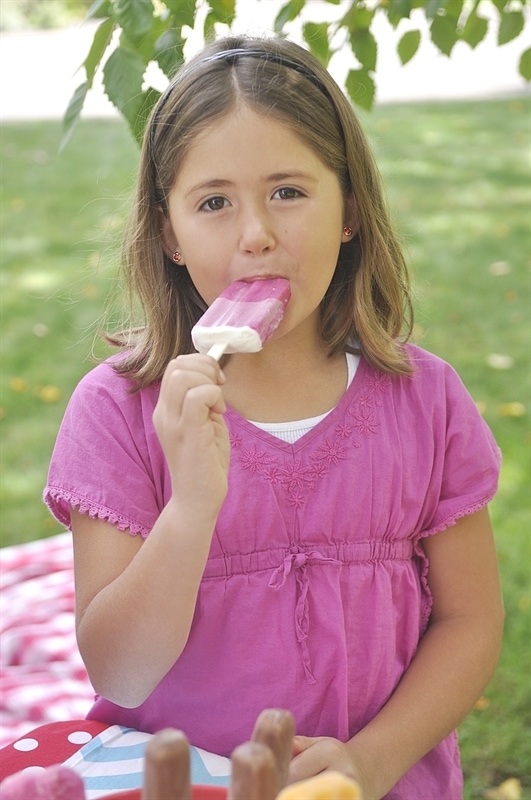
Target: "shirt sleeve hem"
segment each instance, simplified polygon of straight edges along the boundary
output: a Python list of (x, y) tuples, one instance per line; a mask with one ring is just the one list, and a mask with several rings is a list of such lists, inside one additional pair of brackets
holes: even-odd
[(462, 508), (447, 515), (442, 521), (427, 529), (421, 532), (420, 538), (425, 538), (439, 533), (456, 524), (459, 519), (477, 512), (484, 508), (492, 500), (496, 493), (497, 487), (487, 495), (473, 503), (468, 504)]
[(79, 494), (57, 487), (47, 486), (44, 492), (44, 501), (55, 518), (71, 531), (70, 507), (76, 508), (81, 514), (87, 514), (92, 518), (107, 522), (115, 526), (121, 531), (127, 531), (132, 535), (140, 535), (145, 539), (149, 534), (149, 528), (106, 507), (90, 501)]

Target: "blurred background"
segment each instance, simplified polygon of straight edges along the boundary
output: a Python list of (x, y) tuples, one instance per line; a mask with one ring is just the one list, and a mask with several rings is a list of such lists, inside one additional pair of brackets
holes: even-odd
[[(459, 42), (447, 59), (424, 36), (418, 54), (403, 67), (396, 56), (397, 32), (384, 21), (374, 31), (379, 46), (376, 101), (372, 111), (358, 111), (374, 148), (387, 186), (390, 204), (415, 278), (416, 316), (415, 341), (455, 365), (502, 448), (504, 460), (499, 493), (492, 504), (507, 615), (504, 652), (495, 678), (460, 731), (468, 798), (531, 798), (530, 576), (531, 544), (529, 429), (530, 398), (530, 102), (528, 86), (517, 73), (517, 58), (530, 38), (529, 19), (520, 36), (500, 48), (493, 32), (473, 51)], [(1, 505), (0, 530), (2, 547), (60, 533), (41, 502), (48, 462), (65, 405), (76, 383), (106, 352), (97, 331), (120, 318), (119, 287), (115, 281), (120, 241), (139, 151), (127, 126), (105, 96), (98, 73), (71, 141), (60, 154), (61, 118), (80, 79), (76, 72), (88, 53), (96, 23), (83, 23), (89, 0), (4, 0), (0, 3), (1, 261)], [(239, 2), (236, 29), (256, 33), (270, 31), (281, 3), (271, 0)], [(337, 6), (317, 0), (308, 0), (304, 13), (313, 20), (339, 13)], [(351, 63), (351, 54), (343, 52), (334, 56), (329, 69), (341, 83)], [(189, 32), (187, 54), (201, 45), (199, 33)], [(155, 68), (149, 80), (161, 90), (167, 81)], [(300, 39), (300, 18), (292, 23), (289, 34)]]

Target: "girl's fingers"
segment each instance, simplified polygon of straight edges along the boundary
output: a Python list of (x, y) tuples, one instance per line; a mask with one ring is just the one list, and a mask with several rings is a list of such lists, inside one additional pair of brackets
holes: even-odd
[(199, 387), (208, 385), (218, 389), (213, 399), (213, 408), (220, 413), (225, 412), (224, 404), (220, 405), (221, 393), (218, 388), (224, 383), (224, 376), (217, 363), (213, 359), (199, 355), (179, 357), (169, 363), (163, 378), (159, 403), (167, 407), (172, 413), (179, 416), (182, 412), (184, 402), (189, 392)]
[(193, 425), (199, 425), (210, 419), (212, 413), (223, 414), (226, 409), (224, 398), (220, 387), (207, 384), (202, 384), (189, 389), (183, 399), (181, 412), (183, 423)]

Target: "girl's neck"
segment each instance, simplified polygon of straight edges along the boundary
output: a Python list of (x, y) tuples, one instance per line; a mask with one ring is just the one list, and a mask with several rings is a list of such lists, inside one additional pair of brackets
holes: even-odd
[(344, 394), (347, 383), (347, 368), (345, 355), (330, 357), (322, 347), (291, 348), (289, 342), (284, 339), (277, 341), (270, 341), (260, 353), (232, 356), (224, 368), (227, 380), (224, 386), (224, 393), (227, 403), (242, 416), (261, 422), (285, 422), (317, 416), (328, 411), (336, 405)]

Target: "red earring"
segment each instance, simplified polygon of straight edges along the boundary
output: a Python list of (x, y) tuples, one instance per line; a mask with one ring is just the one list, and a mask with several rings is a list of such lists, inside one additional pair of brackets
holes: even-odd
[(344, 226), (343, 229), (343, 233), (347, 236), (351, 236), (353, 233), (353, 229), (349, 226)]
[(178, 264), (182, 260), (182, 256), (180, 252), (178, 251), (174, 251), (174, 252), (172, 255), (172, 259), (174, 263)]

